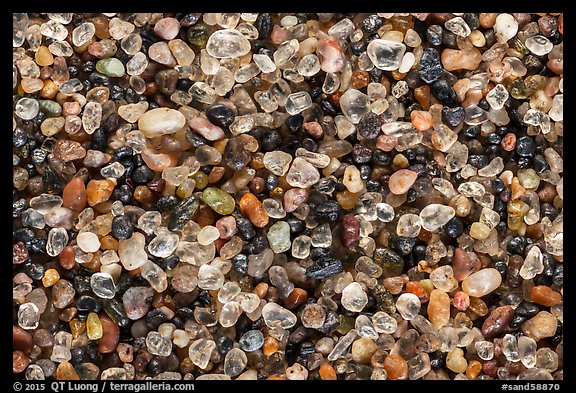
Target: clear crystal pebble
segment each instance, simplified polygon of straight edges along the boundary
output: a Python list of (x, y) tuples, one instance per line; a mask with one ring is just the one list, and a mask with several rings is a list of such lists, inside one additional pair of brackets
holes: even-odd
[(477, 182), (471, 181), (470, 182), (466, 182), (461, 184), (458, 188), (458, 191), (463, 195), (470, 198), (475, 197), (480, 197), (484, 195), (486, 191), (483, 185)]
[(43, 370), (39, 365), (35, 364), (30, 364), (26, 370), (25, 375), (26, 380), (45, 380), (46, 378), (45, 374)]
[(267, 326), (271, 328), (277, 327), (281, 327), (285, 329), (289, 329), (295, 325), (297, 321), (297, 317), (290, 311), (279, 305), (275, 303), (266, 303), (262, 310), (262, 316)]
[(550, 147), (544, 150), (544, 155), (548, 164), (549, 165), (552, 172), (557, 173), (562, 173), (564, 165), (563, 164), (563, 160), (562, 158), (554, 148)]
[(250, 315), (258, 310), (261, 303), (261, 299), (254, 293), (244, 292), (240, 292), (234, 299), (240, 306), (241, 310), (247, 314), (251, 319)]
[(346, 118), (353, 124), (358, 124), (363, 116), (369, 112), (369, 99), (367, 95), (363, 93), (356, 89), (350, 88), (340, 97), (339, 103), (343, 113)]
[(162, 221), (161, 213), (157, 211), (147, 211), (139, 217), (138, 222), (138, 227), (143, 230), (146, 234), (151, 235), (160, 225)]
[(446, 161), (446, 168), (447, 172), (456, 172), (463, 168), (467, 162), (468, 158), (468, 148), (463, 144), (457, 141), (456, 141), (447, 152)]
[(368, 298), (360, 283), (356, 282), (352, 282), (343, 289), (342, 294), (341, 302), (343, 307), (350, 311), (355, 312), (361, 312), (368, 303)]
[(148, 313), (154, 292), (154, 290), (150, 287), (131, 287), (126, 290), (122, 296), (122, 304), (128, 318), (132, 320), (137, 320), (143, 317)]
[(26, 30), (28, 29), (29, 22), (29, 18), (27, 13), (13, 13), (13, 48), (20, 47), (24, 43)]
[(60, 363), (71, 360), (71, 353), (70, 351), (73, 337), (70, 333), (63, 331), (59, 331), (54, 337), (54, 344), (50, 358), (53, 362)]
[(80, 25), (73, 30), (72, 35), (72, 41), (74, 45), (78, 47), (83, 45), (89, 41), (94, 35), (96, 30), (94, 24), (90, 22), (85, 22)]
[(305, 77), (309, 77), (314, 75), (318, 73), (321, 68), (321, 64), (319, 59), (316, 54), (308, 54), (303, 57), (298, 64), (297, 69), (299, 74)]
[(493, 28), (495, 33), (496, 38), (499, 43), (503, 43), (507, 41), (516, 36), (518, 29), (518, 23), (514, 17), (510, 14), (506, 13), (502, 13), (497, 16), (495, 23)]
[(389, 222), (393, 220), (395, 216), (394, 208), (390, 205), (389, 204), (384, 202), (379, 202), (381, 203), (377, 203), (376, 207), (377, 215), (378, 220), (385, 222)]
[(471, 31), (470, 27), (468, 25), (462, 17), (457, 16), (457, 17), (451, 19), (446, 21), (444, 25), (446, 29), (450, 31), (456, 35), (462, 37), (466, 37), (470, 35)]
[(534, 55), (539, 56), (543, 56), (551, 52), (554, 46), (549, 39), (542, 35), (538, 34), (528, 38), (524, 43), (527, 49), (531, 51)]
[(82, 119), (82, 124), (86, 133), (91, 134), (95, 132), (100, 126), (102, 118), (102, 107), (99, 103), (91, 101), (92, 102), (88, 102), (84, 108)]
[(235, 325), (238, 319), (242, 313), (242, 309), (237, 301), (230, 301), (223, 306), (219, 316), (219, 323), (224, 327), (229, 327)]
[(406, 46), (402, 43), (394, 41), (379, 39), (374, 39), (368, 44), (367, 53), (374, 66), (385, 71), (393, 71), (398, 69), (402, 59), (406, 50)]
[(128, 373), (127, 369), (118, 367), (110, 367), (109, 369), (103, 370), (100, 376), (101, 381), (102, 380), (128, 380)]
[(480, 359), (485, 360), (489, 360), (493, 359), (494, 355), (494, 345), (491, 341), (487, 341), (482, 340), (474, 342), (476, 352)]
[(320, 179), (320, 175), (317, 169), (305, 159), (298, 157), (296, 157), (292, 163), (290, 168), (287, 174), (286, 179), (287, 183), (294, 187), (305, 188), (310, 187), (317, 183)]
[(144, 248), (145, 244), (145, 236), (135, 231), (130, 238), (125, 240), (119, 240), (118, 254), (121, 262), (125, 269), (132, 270), (139, 268), (147, 262), (147, 255)]
[(522, 363), (525, 367), (530, 368), (536, 366), (537, 358), (536, 356), (537, 352), (537, 344), (535, 340), (529, 337), (525, 336), (520, 336), (517, 341), (518, 349), (518, 354)]
[(142, 74), (148, 65), (148, 60), (146, 55), (141, 52), (137, 52), (126, 64), (126, 73), (131, 76), (138, 75)]
[(393, 334), (397, 330), (398, 324), (397, 320), (384, 311), (377, 311), (372, 317), (372, 324), (374, 328), (377, 333)]
[(203, 227), (200, 231), (197, 236), (197, 240), (199, 244), (203, 245), (207, 245), (212, 243), (220, 237), (220, 233), (218, 229), (216, 227), (209, 225)]
[(493, 110), (499, 110), (503, 108), (506, 101), (508, 100), (509, 94), (506, 88), (502, 84), (498, 84), (486, 95), (486, 99), (490, 105)]
[(66, 38), (68, 34), (68, 30), (60, 23), (54, 20), (51, 20), (47, 22), (40, 25), (42, 35), (47, 36), (45, 37), (51, 38), (57, 41), (62, 41)]
[(30, 120), (34, 118), (38, 114), (40, 109), (38, 101), (34, 99), (24, 97), (19, 100), (16, 104), (14, 112), (16, 116), (24, 120)]
[(555, 379), (549, 371), (541, 369), (535, 368), (530, 368), (523, 371), (516, 376), (516, 380), (549, 380), (551, 381)]
[(46, 251), (48, 255), (54, 257), (59, 255), (67, 244), (69, 239), (66, 229), (62, 228), (52, 228), (48, 234), (46, 245)]
[(27, 330), (36, 329), (39, 325), (40, 317), (40, 313), (38, 308), (36, 304), (28, 302), (20, 305), (18, 311), (17, 315), (18, 319), (18, 325), (22, 328)]
[(310, 253), (310, 249), (312, 242), (310, 237), (305, 235), (297, 236), (292, 243), (291, 253), (294, 258), (302, 259), (306, 259)]
[(396, 232), (398, 236), (409, 237), (417, 237), (420, 232), (422, 226), (420, 217), (415, 214), (408, 213), (403, 215), (399, 218), (397, 223)]
[(508, 361), (515, 362), (520, 361), (518, 342), (516, 336), (511, 334), (507, 334), (503, 337), (502, 352)]
[(108, 178), (113, 178), (117, 179), (121, 177), (125, 172), (125, 167), (119, 162), (115, 162), (113, 163), (108, 165), (102, 168), (101, 167), (100, 173), (103, 177)]
[(421, 303), (419, 298), (415, 294), (409, 293), (402, 293), (398, 298), (396, 302), (396, 309), (405, 320), (411, 320), (415, 318), (419, 314), (421, 307)]
[(56, 41), (51, 44), (48, 47), (51, 53), (52, 53), (56, 56), (66, 57), (70, 57), (74, 52), (74, 51), (72, 47), (68, 42), (64, 41)]
[(276, 65), (272, 59), (267, 55), (263, 54), (254, 54), (253, 59), (255, 63), (260, 69), (263, 73), (269, 73), (273, 72), (277, 69)]
[(89, 232), (82, 232), (77, 235), (76, 241), (81, 250), (88, 253), (92, 253), (98, 251), (100, 247), (100, 241), (98, 237), (95, 233)]
[(352, 329), (342, 337), (340, 339), (336, 344), (331, 352), (327, 357), (328, 361), (333, 361), (339, 358), (345, 354), (352, 343), (358, 338), (358, 334), (355, 329)]
[(139, 52), (142, 47), (142, 38), (139, 34), (131, 33), (122, 39), (120, 45), (126, 54), (133, 56)]
[(159, 293), (165, 291), (168, 285), (166, 272), (152, 261), (148, 260), (140, 267), (141, 271), (141, 275), (145, 280), (149, 282), (151, 287), (155, 289)]
[(484, 207), (482, 210), (480, 217), (480, 222), (485, 223), (488, 228), (492, 229), (496, 227), (500, 221), (500, 215), (496, 212), (491, 209)]
[(270, 152), (265, 152), (263, 162), (266, 168), (267, 169), (277, 176), (282, 176), (288, 171), (290, 164), (292, 160), (292, 156), (286, 152), (278, 151), (274, 151)]
[(378, 340), (379, 336), (373, 325), (371, 320), (369, 316), (364, 315), (360, 315), (356, 318), (355, 325), (355, 329), (361, 337), (371, 338), (369, 339)]
[(269, 217), (278, 219), (283, 218), (287, 215), (283, 208), (281, 202), (275, 199), (271, 198), (267, 198), (262, 202), (267, 213)]
[(198, 287), (202, 289), (209, 290), (217, 290), (221, 288), (224, 282), (224, 276), (220, 270), (216, 267), (209, 265), (201, 265), (198, 274)]
[(317, 247), (329, 247), (332, 243), (332, 234), (330, 226), (328, 223), (325, 223), (320, 225), (315, 228), (312, 237), (311, 235), (311, 240), (312, 246)]
[(289, 279), (285, 268), (281, 266), (272, 266), (268, 271), (271, 283), (276, 287), (281, 298), (285, 299), (294, 289), (294, 285)]
[[(34, 209), (28, 207), (22, 214), (22, 222), (23, 226), (27, 226), (39, 229), (43, 229), (45, 226), (45, 222), (44, 217), (41, 213)], [(48, 254), (51, 256), (56, 256), (52, 255)]]
[(452, 207), (440, 204), (430, 204), (425, 207), (419, 214), (421, 226), (425, 229), (429, 231), (434, 231), (445, 225), (449, 221), (455, 216), (455, 211)]
[(432, 283), (436, 288), (448, 293), (452, 291), (458, 287), (458, 282), (454, 276), (454, 272), (452, 266), (448, 265), (444, 265), (437, 268), (433, 270), (430, 274), (430, 279)]
[(172, 343), (170, 339), (162, 335), (158, 332), (154, 331), (150, 331), (147, 335), (146, 340), (146, 346), (149, 353), (153, 355), (164, 357), (169, 356), (172, 352)]
[(116, 289), (113, 277), (107, 273), (94, 273), (90, 279), (90, 283), (92, 290), (97, 296), (101, 298), (110, 299), (114, 297), (116, 293)]
[(273, 59), (276, 66), (280, 67), (286, 64), (296, 53), (299, 49), (299, 40), (295, 39), (285, 41), (281, 44), (273, 55)]
[(244, 351), (239, 348), (232, 348), (226, 355), (224, 361), (224, 373), (230, 377), (234, 377), (240, 375), (245, 368), (248, 362), (248, 359)]
[(235, 58), (240, 57), (248, 53), (251, 49), (250, 42), (238, 30), (232, 29), (224, 29), (222, 30), (218, 30), (211, 34), (206, 44), (207, 53), (211, 56), (219, 59), (226, 58)]
[(558, 94), (556, 95), (555, 95), (552, 101), (552, 106), (549, 112), (548, 113), (549, 116), (552, 121), (559, 122), (563, 121), (563, 94)]
[(499, 174), (503, 171), (505, 166), (502, 157), (496, 157), (486, 166), (478, 170), (478, 175), (485, 177), (490, 177), (495, 176)]
[(327, 72), (323, 83), (322, 90), (325, 94), (331, 94), (335, 92), (340, 86), (340, 79), (338, 75), (339, 74)]
[(61, 93), (68, 94), (72, 94), (81, 91), (83, 88), (82, 82), (78, 79), (77, 78), (73, 78), (64, 82), (59, 86), (59, 90)]
[(304, 91), (293, 93), (288, 96), (286, 100), (285, 105), (286, 112), (291, 115), (295, 115), (307, 109), (312, 106), (312, 100), (308, 92)]
[(539, 247), (535, 246), (530, 248), (525, 258), (522, 266), (521, 266), (519, 274), (524, 280), (528, 280), (532, 279), (544, 271), (543, 256), (541, 251)]
[(241, 291), (241, 289), (237, 283), (230, 281), (223, 284), (218, 293), (218, 300), (224, 304), (229, 302), (233, 300)]

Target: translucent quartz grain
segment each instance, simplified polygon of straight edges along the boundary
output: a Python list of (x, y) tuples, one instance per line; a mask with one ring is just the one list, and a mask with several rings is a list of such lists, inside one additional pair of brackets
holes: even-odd
[(481, 297), (492, 292), (498, 288), (502, 282), (502, 277), (498, 271), (493, 268), (486, 268), (474, 273), (473, 273), (464, 279), (462, 283), (462, 290), (470, 296)]

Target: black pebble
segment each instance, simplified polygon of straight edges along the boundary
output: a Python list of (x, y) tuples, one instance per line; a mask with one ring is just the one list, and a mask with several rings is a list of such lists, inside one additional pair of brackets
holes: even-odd
[(112, 222), (111, 231), (112, 229), (112, 234), (116, 239), (121, 240), (129, 239), (132, 235), (134, 230), (132, 225), (129, 219), (126, 215), (121, 215), (113, 218)]

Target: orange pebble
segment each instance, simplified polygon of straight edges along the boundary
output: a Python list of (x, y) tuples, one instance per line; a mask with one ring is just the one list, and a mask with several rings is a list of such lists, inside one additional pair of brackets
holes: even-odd
[(63, 206), (71, 209), (77, 212), (81, 212), (84, 208), (86, 204), (86, 188), (83, 181), (77, 177), (71, 180), (64, 188), (62, 194)]
[(115, 185), (113, 181), (106, 179), (102, 180), (90, 180), (86, 188), (86, 197), (87, 201), (90, 206), (94, 206), (109, 199), (113, 191)]
[(423, 109), (427, 109), (430, 107), (431, 103), (431, 97), (430, 88), (428, 85), (424, 85), (415, 89), (414, 90), (414, 96), (419, 103), (423, 108)]
[(263, 353), (266, 357), (278, 351), (279, 346), (278, 342), (275, 338), (271, 337), (266, 337), (263, 344)]
[(408, 376), (408, 365), (406, 361), (400, 356), (391, 354), (386, 357), (383, 367), (387, 373), (388, 379), (391, 380), (406, 380)]
[(429, 300), (428, 295), (427, 293), (419, 282), (409, 281), (411, 282), (406, 283), (405, 287), (405, 291), (408, 293), (412, 293), (416, 295), (420, 299), (421, 303), (425, 303)]
[(411, 117), (411, 121), (414, 127), (419, 131), (425, 131), (429, 129), (432, 125), (432, 117), (430, 113), (426, 111), (412, 111), (410, 115)]
[(300, 288), (294, 288), (290, 293), (284, 302), (284, 305), (287, 309), (292, 310), (294, 309), (303, 303), (308, 297), (308, 295), (304, 289)]
[(266, 212), (264, 206), (258, 199), (255, 195), (251, 193), (247, 193), (240, 199), (239, 203), (241, 211), (251, 222), (251, 223), (257, 227), (262, 228), (268, 224), (269, 220), (268, 214)]
[(50, 287), (57, 283), (60, 278), (60, 276), (57, 270), (53, 269), (47, 269), (44, 274), (42, 281), (44, 287)]
[(474, 381), (482, 370), (482, 365), (479, 361), (475, 360), (472, 360), (468, 365), (467, 369), (466, 370), (466, 374), (467, 378)]
[(530, 293), (531, 300), (536, 303), (544, 306), (549, 307), (559, 304), (562, 300), (562, 295), (549, 287), (542, 285), (538, 285), (531, 288)]
[(337, 380), (337, 378), (336, 373), (334, 369), (331, 365), (326, 363), (326, 364), (321, 365), (319, 369), (319, 373), (322, 380)]
[(118, 250), (119, 244), (118, 240), (114, 238), (114, 237), (110, 235), (106, 235), (100, 239), (101, 243), (100, 249), (105, 250)]

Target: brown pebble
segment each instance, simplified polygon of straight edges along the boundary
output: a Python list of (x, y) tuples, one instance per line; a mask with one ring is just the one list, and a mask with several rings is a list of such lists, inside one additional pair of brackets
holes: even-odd
[(406, 193), (414, 183), (418, 176), (416, 172), (406, 169), (400, 169), (391, 175), (388, 183), (390, 191), (394, 194), (399, 195)]
[(503, 150), (507, 151), (511, 151), (515, 149), (516, 141), (516, 135), (513, 133), (509, 133), (504, 136), (504, 137), (501, 142), (501, 146)]
[(13, 264), (21, 264), (28, 260), (29, 258), (29, 254), (23, 242), (20, 241), (13, 244)]
[(21, 351), (25, 354), (29, 354), (32, 349), (33, 343), (33, 338), (31, 334), (17, 325), (13, 325), (13, 337), (12, 335), (13, 349), (16, 350)]
[(62, 195), (63, 202), (63, 206), (71, 209), (77, 212), (81, 212), (84, 208), (86, 204), (86, 188), (84, 183), (79, 177), (74, 178), (64, 187)]
[(459, 247), (455, 249), (453, 261), (452, 266), (454, 272), (454, 276), (458, 281), (462, 281), (471, 274), (480, 270), (480, 262), (478, 259), (474, 260), (470, 257), (464, 249)]
[(485, 320), (482, 326), (482, 334), (486, 337), (492, 337), (502, 333), (511, 321), (514, 316), (514, 310), (511, 306), (507, 305), (505, 306), (498, 307), (492, 311), (492, 312)]
[(13, 352), (13, 373), (17, 374), (22, 372), (27, 368), (30, 363), (30, 359), (24, 353), (24, 352), (18, 350)]
[(102, 312), (99, 316), (100, 321), (102, 326), (103, 334), (99, 341), (98, 346), (98, 351), (101, 353), (111, 353), (115, 351), (118, 345), (120, 337), (120, 330), (119, 326), (114, 323), (110, 318), (103, 313)]

